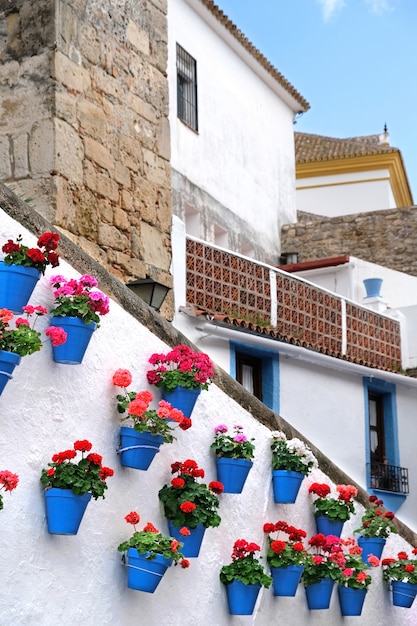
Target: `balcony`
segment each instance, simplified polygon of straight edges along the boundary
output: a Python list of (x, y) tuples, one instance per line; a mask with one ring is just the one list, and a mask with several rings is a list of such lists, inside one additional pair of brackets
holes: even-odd
[(372, 462), (372, 464), (368, 464), (369, 478), (369, 484), (370, 488), (375, 489), (388, 491), (403, 494), (409, 494), (408, 469), (383, 463)]
[(245, 330), (256, 332), (275, 340), (288, 342), (335, 357), (382, 370), (396, 372), (401, 371), (401, 331), (399, 322), (385, 315), (376, 312), (278, 269), (232, 253), (187, 236), (186, 241), (186, 305), (195, 311), (212, 315), (223, 322), (241, 326)]

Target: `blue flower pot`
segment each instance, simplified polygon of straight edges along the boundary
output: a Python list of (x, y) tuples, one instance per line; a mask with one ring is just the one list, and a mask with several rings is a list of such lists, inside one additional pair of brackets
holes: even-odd
[(343, 616), (359, 616), (361, 615), (367, 591), (367, 589), (358, 589), (338, 585), (338, 593), (341, 612)]
[(393, 595), (393, 605), (398, 607), (409, 608), (411, 607), (417, 594), (417, 584), (407, 583), (409, 582), (391, 580), (391, 584)]
[(163, 442), (163, 437), (160, 435), (154, 435), (148, 432), (138, 432), (130, 427), (120, 427), (120, 447), (118, 451), (120, 455), (120, 461), (122, 466), (142, 470), (147, 470), (156, 454), (160, 451), (159, 449)]
[(344, 522), (339, 520), (331, 520), (326, 516), (320, 515), (315, 517), (316, 521), (317, 533), (321, 533), (325, 535), (332, 535), (338, 537), (340, 537), (344, 526)]
[(186, 535), (184, 536), (179, 532), (181, 527), (174, 526), (172, 520), (168, 519), (168, 527), (170, 536), (184, 544), (180, 552), (186, 557), (198, 557), (206, 529), (203, 524), (198, 524), (196, 528), (190, 529), (190, 535)]
[(283, 596), (294, 597), (296, 594), (297, 588), (304, 570), (303, 566), (292, 565), (285, 567), (271, 567), (271, 575), (273, 579), (273, 596)]
[(314, 610), (329, 609), (331, 598), (334, 585), (334, 580), (328, 578), (324, 578), (318, 582), (308, 585), (305, 587), (307, 603), (309, 610)]
[(376, 297), (380, 297), (381, 293), (380, 292), (383, 280), (379, 278), (371, 278), (363, 280), (366, 292), (366, 298)]
[(237, 494), (242, 492), (248, 474), (254, 462), (245, 459), (237, 458), (216, 457), (217, 475), (218, 480), (224, 485), (224, 493), (235, 493)]
[(0, 350), (0, 395), (1, 395), (8, 381), (12, 378), (12, 374), (16, 366), (19, 365), (21, 358), (18, 354), (6, 351)]
[(200, 394), (201, 390), (200, 388), (194, 389), (190, 389), (180, 386), (178, 386), (169, 392), (163, 389), (162, 390), (162, 398), (169, 403), (175, 408), (181, 410), (186, 417), (190, 418), (196, 402)]
[(385, 538), (375, 537), (364, 537), (360, 536), (358, 539), (358, 545), (363, 549), (362, 556), (362, 561), (366, 564), (368, 564), (368, 558), (371, 554), (380, 559), (386, 542)]
[(72, 535), (76, 535), (87, 506), (91, 498), (91, 493), (87, 493), (82, 495), (76, 495), (69, 489), (52, 488), (45, 491), (45, 499), (48, 530), (49, 534)]
[(304, 474), (298, 472), (283, 470), (272, 470), (273, 480), (274, 503), (295, 503), (301, 484), (304, 478)]
[(76, 317), (62, 316), (53, 316), (51, 326), (59, 327), (66, 331), (67, 335), (67, 339), (65, 343), (58, 346), (52, 346), (53, 354), (53, 359), (56, 363), (69, 364), (80, 364), (82, 361), (93, 333), (96, 328), (96, 323), (94, 322), (87, 324), (81, 319)]
[(260, 584), (245, 584), (239, 580), (235, 580), (226, 585), (226, 590), (229, 609), (229, 613), (232, 615), (251, 615), (253, 612), (261, 586)]
[(154, 559), (148, 559), (149, 553), (139, 554), (136, 548), (129, 548), (127, 552), (127, 565), (128, 569), (127, 586), (132, 589), (149, 593), (153, 593), (156, 589), (167, 569), (172, 563), (172, 559), (167, 559), (160, 555), (156, 555)]
[(25, 267), (21, 265), (7, 265), (2, 261), (0, 264), (0, 308), (6, 308), (12, 311), (16, 314), (21, 314), (23, 306), (27, 304), (38, 281), (41, 275), (40, 271), (32, 267)]

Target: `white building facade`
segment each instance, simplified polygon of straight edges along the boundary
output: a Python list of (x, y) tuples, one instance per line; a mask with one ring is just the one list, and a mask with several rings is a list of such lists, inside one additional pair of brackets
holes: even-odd
[(308, 109), (309, 104), (210, 1), (169, 0), (168, 5), (168, 71), (170, 102), (171, 154), (174, 214), (185, 221), (188, 233), (224, 247), (273, 263), (279, 260), (281, 225), (296, 220), (294, 139), (293, 120), (297, 113)]

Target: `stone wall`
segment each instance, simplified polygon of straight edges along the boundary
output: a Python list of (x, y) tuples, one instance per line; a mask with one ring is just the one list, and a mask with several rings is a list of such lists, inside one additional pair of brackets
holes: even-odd
[(298, 252), (298, 261), (302, 262), (343, 255), (351, 255), (373, 263), (412, 275), (417, 276), (417, 261), (414, 252), (417, 230), (417, 206), (328, 218), (299, 211), (297, 224), (286, 224), (282, 230), (282, 252)]
[(45, 0), (9, 0), (0, 17), (0, 179), (25, 199), (37, 197), (33, 207), (100, 263), (125, 282), (149, 275), (171, 287), (170, 264), (171, 193), (170, 150), (168, 111), (166, 0), (59, 0), (55, 3)]

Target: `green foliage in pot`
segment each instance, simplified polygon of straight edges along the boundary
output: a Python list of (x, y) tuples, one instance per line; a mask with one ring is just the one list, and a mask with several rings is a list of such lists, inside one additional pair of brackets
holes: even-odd
[(255, 552), (260, 551), (260, 546), (254, 543), (249, 543), (244, 539), (239, 539), (234, 543), (232, 555), (232, 561), (230, 564), (223, 566), (220, 572), (220, 581), (226, 585), (236, 580), (240, 581), (246, 585), (259, 584), (265, 588), (269, 588), (272, 582), (272, 578), (266, 574), (264, 567), (260, 562), (261, 557), (255, 559)]
[(208, 484), (197, 482), (196, 478), (204, 478), (204, 470), (192, 459), (188, 459), (183, 462), (176, 462), (171, 465), (171, 472), (178, 475), (171, 480), (169, 485), (165, 485), (159, 492), (159, 499), (163, 505), (166, 518), (172, 520), (173, 526), (182, 527), (183, 535), (189, 534), (186, 529), (194, 529), (200, 524), (206, 527), (216, 527), (220, 524), (221, 519), (217, 511), (219, 506), (218, 494), (222, 493), (224, 489), (222, 484), (218, 481), (213, 481)]

